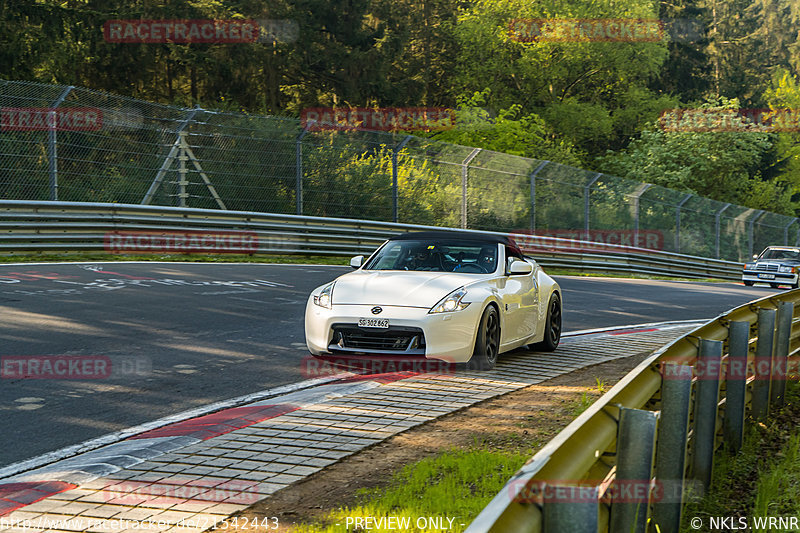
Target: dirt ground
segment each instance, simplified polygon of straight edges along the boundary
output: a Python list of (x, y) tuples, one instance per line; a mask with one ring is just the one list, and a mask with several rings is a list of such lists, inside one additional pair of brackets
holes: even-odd
[(650, 352), (584, 368), (497, 398), (488, 400), (409, 430), (336, 463), (298, 483), (292, 485), (257, 503), (238, 515), (247, 519), (251, 526), (256, 518), (263, 524), (263, 517), (278, 517), (280, 528), (272, 531), (289, 532), (295, 524), (312, 522), (329, 511), (358, 503), (356, 493), (359, 489), (379, 487), (387, 483), (395, 472), (404, 466), (454, 448), (475, 446), (477, 441), (483, 448), (510, 451), (538, 449), (551, 439), (575, 417), (584, 394), (595, 400), (602, 394), (599, 389), (607, 390), (647, 356)]

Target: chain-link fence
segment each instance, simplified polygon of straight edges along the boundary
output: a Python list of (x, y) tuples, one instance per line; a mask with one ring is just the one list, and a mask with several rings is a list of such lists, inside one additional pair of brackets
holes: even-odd
[(313, 131), (302, 129), (299, 120), (173, 107), (72, 87), (0, 80), (0, 199), (11, 199), (134, 203), (355, 218), (557, 236), (656, 249), (741, 262), (768, 245), (800, 243), (800, 222), (795, 218), (720, 202), (656, 186), (552, 163), (395, 133), (356, 131)]

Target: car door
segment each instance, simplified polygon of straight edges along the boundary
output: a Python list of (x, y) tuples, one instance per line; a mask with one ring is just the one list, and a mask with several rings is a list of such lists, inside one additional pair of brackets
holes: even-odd
[(506, 245), (505, 269), (504, 276), (499, 288), (499, 292), (504, 314), (504, 328), (503, 343), (512, 342), (529, 337), (534, 334), (537, 320), (538, 302), (538, 288), (534, 272), (527, 274), (510, 275), (508, 270), (512, 261), (525, 261), (521, 254)]

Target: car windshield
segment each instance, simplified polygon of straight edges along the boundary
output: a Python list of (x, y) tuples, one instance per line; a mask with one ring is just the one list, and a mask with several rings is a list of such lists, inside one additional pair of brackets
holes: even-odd
[(497, 264), (498, 245), (494, 243), (478, 241), (405, 240), (389, 241), (364, 267), (365, 270), (398, 270), (473, 273), (479, 274), (493, 272)]
[(758, 259), (761, 260), (800, 260), (800, 250), (796, 249), (773, 249), (771, 248), (764, 251)]

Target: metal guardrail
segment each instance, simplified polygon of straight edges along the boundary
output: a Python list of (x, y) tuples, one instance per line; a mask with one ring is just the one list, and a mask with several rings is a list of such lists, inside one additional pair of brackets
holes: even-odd
[(521, 468), (467, 529), (467, 533), (504, 532), (554, 533), (559, 532), (679, 532), (682, 510), (689, 490), (706, 491), (710, 485), (715, 451), (721, 446), (735, 453), (742, 446), (746, 420), (762, 420), (785, 401), (788, 368), (800, 350), (800, 321), (796, 304), (800, 299), (800, 289), (741, 305), (702, 326), (651, 355), (552, 440)]
[[(0, 253), (7, 254), (47, 252), (106, 252), (105, 236), (111, 232), (248, 232), (257, 235), (258, 244), (256, 254), (356, 255), (370, 253), (389, 236), (403, 232), (446, 228), (362, 220), (237, 211), (230, 211), (122, 204), (3, 200), (0, 204)], [(549, 237), (512, 234), (526, 251), (544, 266), (600, 273), (629, 273), (694, 278), (741, 279), (741, 265), (737, 263), (617, 245), (594, 243)]]

